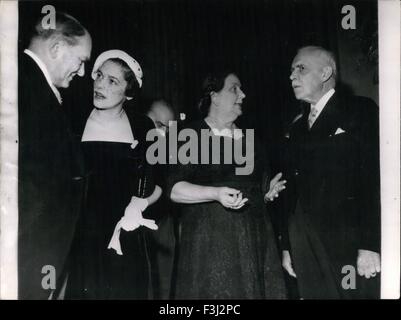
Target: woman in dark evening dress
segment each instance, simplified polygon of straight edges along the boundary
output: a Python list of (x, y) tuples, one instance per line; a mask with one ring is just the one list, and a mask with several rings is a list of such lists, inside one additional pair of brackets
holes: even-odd
[(161, 194), (161, 190), (153, 181), (151, 169), (146, 163), (146, 133), (154, 127), (152, 121), (145, 116), (123, 109), (124, 102), (134, 96), (134, 91), (140, 88), (142, 81), (142, 72), (138, 63), (126, 53), (119, 50), (112, 50), (102, 53), (96, 60), (92, 74), (94, 81), (94, 108), (87, 121), (82, 139), (82, 146), (88, 171), (88, 183), (86, 199), (72, 253), (72, 264), (66, 298), (78, 299), (149, 299), (149, 262), (147, 250), (145, 227), (158, 229), (153, 220), (144, 219), (142, 213), (147, 206), (155, 202)]
[(242, 101), (245, 96), (241, 89), (240, 81), (235, 74), (228, 72), (209, 76), (204, 82), (204, 97), (201, 101), (200, 108), (207, 115), (205, 119), (188, 126), (201, 137), (201, 130), (211, 133), (213, 139), (220, 139), (220, 160), (222, 164), (211, 164), (212, 147), (199, 144), (202, 139), (198, 139), (198, 158), (209, 147), (209, 164), (198, 164), (176, 165), (171, 168), (166, 192), (174, 202), (181, 203), (181, 229), (175, 295), (176, 299), (276, 299), (285, 298), (286, 294), (280, 261), (269, 216), (266, 212), (264, 201), (272, 201), (284, 187), (285, 181), (280, 181), (281, 173), (267, 183), (265, 162), (260, 145), (255, 140), (255, 151), (247, 149), (249, 163), (253, 163), (253, 170), (241, 175), (235, 170), (246, 165), (239, 165), (234, 156), (232, 164), (223, 164), (223, 159), (230, 151), (224, 151), (225, 145), (232, 143), (235, 155), (235, 145), (241, 145), (244, 151), (246, 143), (253, 143), (254, 139), (237, 128), (234, 122), (241, 113)]

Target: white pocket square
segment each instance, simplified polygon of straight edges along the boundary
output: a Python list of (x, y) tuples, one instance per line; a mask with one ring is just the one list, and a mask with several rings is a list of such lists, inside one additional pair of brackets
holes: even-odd
[(337, 129), (335, 133), (335, 135), (342, 134), (340, 133), (345, 133), (345, 131), (341, 128), (340, 127), (338, 128)]

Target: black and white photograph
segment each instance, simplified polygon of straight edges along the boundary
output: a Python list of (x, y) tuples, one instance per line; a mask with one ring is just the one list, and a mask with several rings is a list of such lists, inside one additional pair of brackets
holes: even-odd
[[(164, 315), (201, 313), (205, 316), (239, 315), (241, 300), (362, 300), (399, 299), (400, 284), (400, 9), (399, 1), (371, 0), (146, 0), (82, 1), (0, 1), (0, 119), (1, 271), (1, 300), (135, 300), (170, 301), (153, 312)], [(216, 306), (181, 309), (179, 301), (215, 301)], [(219, 301), (236, 301), (235, 305), (217, 305)]]

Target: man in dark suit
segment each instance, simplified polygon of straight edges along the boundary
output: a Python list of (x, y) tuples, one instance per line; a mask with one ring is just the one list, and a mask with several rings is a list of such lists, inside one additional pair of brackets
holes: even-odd
[(283, 266), (290, 275), (297, 278), (300, 297), (306, 299), (354, 299), (379, 297), (380, 247), (380, 194), (378, 109), (375, 103), (368, 98), (345, 95), (335, 89), (337, 69), (335, 60), (332, 53), (320, 47), (301, 47), (293, 61), (290, 78), (296, 98), (304, 102), (304, 113), (295, 119), (289, 132), (286, 206), (288, 214), (282, 236), (283, 242)]
[[(153, 298), (158, 299), (169, 299), (171, 296), (171, 286), (173, 271), (175, 244), (176, 244), (174, 232), (174, 218), (172, 215), (172, 205), (164, 193), (161, 199), (150, 209), (150, 214), (157, 222), (159, 229), (155, 232), (149, 233), (150, 245), (150, 252), (153, 288)], [(175, 120), (175, 114), (170, 104), (161, 98), (152, 102), (146, 116), (151, 118), (157, 130), (162, 138), (166, 139), (166, 146), (168, 145), (169, 129), (169, 122)], [(167, 164), (157, 166), (159, 183), (164, 187), (167, 172)]]
[(79, 155), (58, 88), (67, 88), (75, 75), (84, 76), (84, 63), (90, 58), (91, 46), (91, 38), (88, 32), (75, 18), (63, 13), (56, 13), (56, 25), (54, 29), (44, 29), (40, 19), (37, 23), (29, 45), (19, 59), (19, 177), (18, 195), (19, 201), (18, 260), (18, 283), (19, 299), (48, 299), (62, 284), (60, 279), (70, 247), (77, 219), (83, 191), (83, 181)]

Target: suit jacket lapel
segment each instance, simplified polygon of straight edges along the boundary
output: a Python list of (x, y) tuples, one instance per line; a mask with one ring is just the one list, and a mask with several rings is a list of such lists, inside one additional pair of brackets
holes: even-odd
[(340, 111), (341, 105), (339, 101), (337, 93), (335, 93), (329, 100), (310, 130), (311, 134), (320, 136), (325, 137), (335, 134), (335, 132), (339, 125), (341, 118), (341, 113)]
[(308, 122), (308, 118), (310, 110), (310, 105), (306, 103), (302, 102), (301, 105), (302, 112), (293, 122), (294, 127), (297, 128), (294, 130), (298, 133), (296, 134), (308, 135), (309, 131)]

